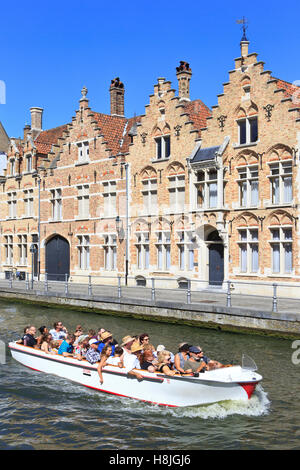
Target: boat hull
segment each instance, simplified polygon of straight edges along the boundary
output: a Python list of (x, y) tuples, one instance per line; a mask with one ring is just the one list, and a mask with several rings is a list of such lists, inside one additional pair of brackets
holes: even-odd
[(36, 349), (13, 343), (8, 344), (14, 359), (24, 365), (34, 370), (62, 377), (95, 390), (123, 397), (131, 398), (160, 405), (175, 407), (202, 405), (227, 400), (248, 400), (262, 377), (254, 372), (243, 369), (239, 366), (221, 369), (200, 374), (198, 378), (189, 376), (185, 377), (179, 376), (170, 377), (163, 374), (152, 373), (145, 371), (138, 371), (144, 378), (140, 381), (127, 375), (124, 369), (110, 365), (105, 367), (103, 371), (103, 384), (100, 383), (96, 365), (92, 365), (85, 361), (79, 361), (74, 358), (48, 354)]

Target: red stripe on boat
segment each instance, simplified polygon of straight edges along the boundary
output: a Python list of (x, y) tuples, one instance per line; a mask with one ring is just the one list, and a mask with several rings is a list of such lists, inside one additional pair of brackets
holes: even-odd
[(245, 390), (248, 396), (248, 399), (250, 399), (255, 389), (258, 382), (252, 382), (248, 383), (239, 383), (239, 385), (243, 387)]

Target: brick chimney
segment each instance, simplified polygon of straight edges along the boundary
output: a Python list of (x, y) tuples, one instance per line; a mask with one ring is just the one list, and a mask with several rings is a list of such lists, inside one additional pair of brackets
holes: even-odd
[(189, 83), (192, 75), (192, 71), (188, 63), (184, 61), (180, 61), (180, 65), (176, 68), (176, 74), (178, 81), (178, 95), (182, 101), (183, 100), (190, 101)]
[(124, 98), (125, 90), (124, 85), (120, 80), (118, 76), (117, 78), (111, 80), (110, 90), (109, 88), (110, 94), (110, 103), (111, 115), (124, 116)]
[(43, 108), (37, 107), (32, 107), (31, 109), (30, 107), (31, 117), (31, 131), (33, 139), (42, 131), (42, 122)]

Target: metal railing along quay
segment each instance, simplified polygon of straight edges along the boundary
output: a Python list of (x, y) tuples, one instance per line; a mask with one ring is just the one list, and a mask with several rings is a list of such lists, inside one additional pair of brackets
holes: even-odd
[(255, 309), (277, 313), (281, 311), (296, 313), (300, 313), (300, 284), (265, 282), (260, 282), (229, 280), (223, 282), (222, 286), (210, 286), (207, 281), (195, 279), (179, 279), (167, 277), (146, 277), (142, 276), (128, 277), (126, 285), (124, 276), (71, 275), (60, 275), (60, 280), (53, 280), (53, 276), (57, 279), (59, 275), (53, 275), (43, 274), (43, 280), (39, 281), (34, 279), (27, 273), (24, 279), (18, 279), (12, 274), (0, 280), (0, 288), (21, 291), (31, 291), (42, 292), (46, 295), (71, 297), (83, 295), (90, 298), (99, 297), (112, 298), (120, 302), (124, 302), (129, 299), (134, 300), (145, 300), (154, 305), (158, 302), (171, 302), (175, 305), (180, 304), (193, 305), (206, 303), (229, 308), (233, 307)]

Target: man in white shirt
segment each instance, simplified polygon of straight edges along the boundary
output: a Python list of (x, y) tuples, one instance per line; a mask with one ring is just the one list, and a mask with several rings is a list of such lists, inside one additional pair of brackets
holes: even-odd
[(123, 364), (126, 371), (128, 375), (135, 377), (139, 380), (143, 380), (143, 376), (139, 373), (132, 369), (140, 369), (140, 362), (138, 358), (143, 348), (134, 338), (128, 336), (124, 338), (122, 344), (124, 353), (123, 356)]

